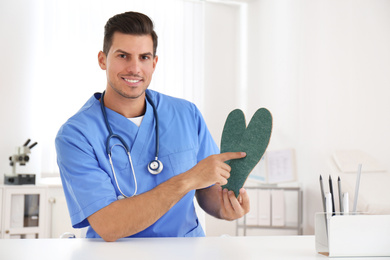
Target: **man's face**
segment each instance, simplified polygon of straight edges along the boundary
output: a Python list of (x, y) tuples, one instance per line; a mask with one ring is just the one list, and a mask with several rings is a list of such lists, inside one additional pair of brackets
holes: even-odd
[(143, 96), (151, 81), (152, 77), (158, 58), (157, 56), (153, 57), (153, 43), (151, 35), (132, 35), (115, 32), (113, 36), (112, 45), (107, 55), (100, 51), (98, 58), (100, 67), (104, 70), (106, 70), (107, 78), (107, 92), (111, 87), (118, 94), (123, 97), (133, 99)]

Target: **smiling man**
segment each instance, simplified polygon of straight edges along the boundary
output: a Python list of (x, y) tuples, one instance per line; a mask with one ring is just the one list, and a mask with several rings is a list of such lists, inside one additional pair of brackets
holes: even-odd
[[(107, 107), (111, 107), (117, 112), (129, 118), (142, 115), (145, 112), (138, 110), (144, 108), (145, 92), (149, 85), (159, 57), (154, 54), (152, 36), (146, 35), (136, 35), (126, 34), (119, 32), (115, 32), (112, 36), (112, 44), (110, 49), (99, 52), (98, 59), (100, 67), (107, 72), (107, 83), (109, 87), (106, 90), (106, 103)], [(132, 104), (132, 108), (126, 106)]]
[(212, 138), (201, 114), (194, 104), (184, 100), (164, 95), (148, 88), (158, 61), (157, 52), (157, 38), (151, 19), (142, 13), (127, 12), (110, 18), (105, 27), (103, 51), (98, 52), (99, 67), (106, 72), (107, 83), (105, 92), (94, 94), (81, 109), (60, 128), (56, 138), (57, 158), (64, 190), (73, 227), (77, 228), (88, 227), (87, 238), (102, 238), (107, 241), (113, 241), (125, 237), (135, 237), (204, 236), (204, 232), (196, 215), (193, 202), (195, 196), (203, 210), (215, 217), (228, 220), (240, 218), (249, 211), (249, 197), (243, 188), (238, 198), (230, 191), (222, 190), (221, 185), (226, 184), (230, 175), (230, 166), (225, 161), (244, 157), (245, 153), (236, 152), (219, 154), (219, 150)]

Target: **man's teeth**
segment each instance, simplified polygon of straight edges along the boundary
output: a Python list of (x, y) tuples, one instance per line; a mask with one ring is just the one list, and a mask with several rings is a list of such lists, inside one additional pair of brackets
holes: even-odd
[(130, 83), (136, 83), (140, 81), (141, 80), (135, 80), (127, 79), (123, 79), (126, 81)]

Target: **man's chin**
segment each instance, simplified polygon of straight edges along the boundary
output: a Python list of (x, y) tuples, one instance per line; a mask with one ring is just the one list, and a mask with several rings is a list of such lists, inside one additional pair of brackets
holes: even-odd
[(113, 87), (112, 87), (113, 89), (116, 93), (124, 98), (129, 99), (137, 99), (143, 96), (144, 96), (145, 92), (145, 90), (139, 91), (134, 91), (134, 93), (127, 93), (123, 91), (117, 89)]

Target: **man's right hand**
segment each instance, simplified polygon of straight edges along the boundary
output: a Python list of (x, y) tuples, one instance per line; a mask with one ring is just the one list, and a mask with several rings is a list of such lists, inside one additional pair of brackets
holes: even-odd
[(246, 156), (246, 153), (242, 152), (227, 152), (224, 153), (212, 155), (206, 158), (201, 161), (186, 173), (189, 177), (192, 189), (200, 189), (208, 187), (212, 185), (217, 184), (223, 185), (227, 184), (227, 180), (230, 176), (231, 167), (227, 164), (225, 162), (229, 160), (242, 158)]

